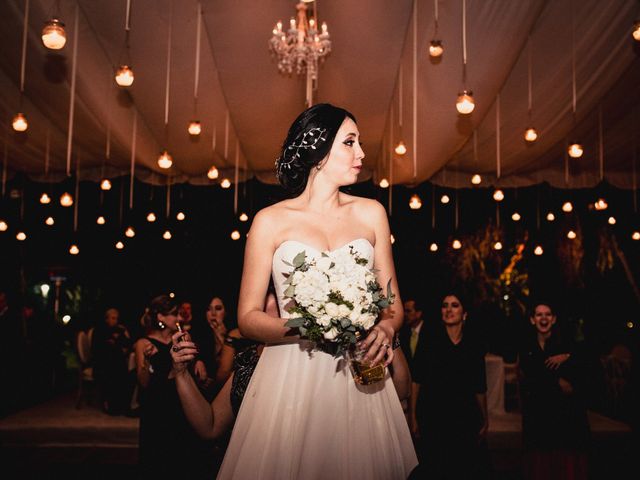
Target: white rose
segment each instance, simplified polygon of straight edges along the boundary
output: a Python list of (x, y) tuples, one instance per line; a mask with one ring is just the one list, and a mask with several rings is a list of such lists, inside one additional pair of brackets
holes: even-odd
[(337, 337), (339, 332), (338, 331), (334, 326), (333, 328), (332, 328), (328, 331), (324, 333), (324, 338), (327, 340), (333, 340)]
[(326, 313), (331, 317), (336, 318), (339, 316), (339, 312), (340, 312), (339, 306), (332, 302), (328, 302), (330, 303), (325, 304), (324, 308)]
[(316, 322), (320, 325), (324, 327), (328, 326), (331, 322), (332, 317), (328, 314), (324, 314), (317, 317), (316, 318)]
[(346, 317), (350, 315), (351, 311), (347, 305), (342, 304), (338, 306), (338, 309), (339, 311), (337, 316), (342, 317)]
[(327, 273), (330, 269), (332, 261), (333, 260), (329, 257), (322, 257), (317, 260), (316, 265), (318, 269), (319, 270), (324, 273)]

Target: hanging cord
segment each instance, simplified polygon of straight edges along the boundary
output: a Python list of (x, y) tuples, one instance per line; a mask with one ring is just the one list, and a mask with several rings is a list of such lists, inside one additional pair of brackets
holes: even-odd
[(196, 40), (195, 63), (194, 93), (194, 115), (198, 116), (197, 115), (197, 110), (198, 90), (199, 82), (200, 60), (201, 38), (202, 7), (200, 2), (198, 2), (197, 9), (196, 32)]
[(22, 106), (22, 96), (24, 92), (25, 75), (26, 63), (26, 52), (27, 42), (28, 26), (29, 10), (30, 0), (25, 0), (25, 6), (24, 21), (22, 41), (22, 49), (20, 77), (20, 106)]
[(79, 20), (79, 12), (80, 8), (78, 4), (76, 4), (74, 23), (74, 28), (72, 60), (72, 67), (70, 97), (69, 111), (68, 130), (67, 145), (66, 172), (67, 176), (71, 176), (71, 166), (72, 146), (74, 119), (75, 97), (76, 87), (78, 42)]
[(496, 171), (497, 179), (500, 179), (501, 175), (501, 125), (500, 112), (501, 108), (500, 101), (500, 94), (498, 94), (496, 98)]
[(462, 0), (462, 33), (463, 55), (463, 86), (466, 86), (466, 76), (467, 54), (466, 29), (466, 0)]
[(134, 190), (135, 168), (136, 147), (137, 127), (137, 110), (134, 108), (133, 115), (132, 142), (131, 154), (130, 159), (130, 177), (129, 200), (129, 207), (131, 211), (133, 208)]
[(417, 8), (418, 1), (414, 0), (413, 17), (413, 85), (413, 140), (413, 176), (414, 184), (417, 177), (417, 98), (418, 94), (417, 83), (417, 24), (418, 11)]

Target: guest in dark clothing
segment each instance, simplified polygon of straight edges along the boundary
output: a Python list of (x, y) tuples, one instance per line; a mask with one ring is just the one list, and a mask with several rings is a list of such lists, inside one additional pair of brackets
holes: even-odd
[(523, 437), (525, 451), (524, 472), (527, 479), (587, 479), (587, 452), (589, 441), (589, 429), (585, 406), (581, 391), (584, 386), (584, 369), (580, 365), (580, 359), (570, 342), (555, 331), (556, 317), (548, 302), (540, 302), (535, 305), (530, 317), (533, 330), (524, 342), (519, 358), (521, 377)]
[(420, 465), (417, 471), (417, 478), (444, 479), (488, 478), (490, 473), (486, 440), (488, 425), (486, 397), (486, 379), (484, 350), (466, 323), (467, 315), (461, 295), (452, 293), (444, 296), (441, 305), (441, 322), (435, 323), (426, 322), (423, 327), (425, 338), (416, 354), (413, 376), (413, 385), (416, 398), (412, 405), (411, 426), (412, 433), (418, 440)]
[(410, 299), (404, 302), (404, 324), (399, 333), (400, 345), (409, 365), (410, 370), (412, 370), (416, 353), (418, 350), (423, 326), (424, 322), (423, 317), (423, 309), (419, 301), (420, 300)]

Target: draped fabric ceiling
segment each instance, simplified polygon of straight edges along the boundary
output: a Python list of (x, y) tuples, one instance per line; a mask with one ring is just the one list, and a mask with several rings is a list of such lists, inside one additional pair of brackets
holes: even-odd
[[(640, 135), (638, 43), (630, 35), (633, 21), (640, 16), (638, 0), (467, 0), (467, 87), (473, 90), (477, 106), (470, 116), (460, 116), (455, 109), (455, 99), (462, 87), (462, 0), (438, 0), (439, 34), (446, 50), (440, 62), (432, 62), (427, 47), (434, 34), (434, 2), (430, 0), (320, 0), (317, 5), (319, 21), (327, 21), (334, 49), (321, 68), (314, 100), (344, 106), (356, 115), (367, 155), (362, 179), (388, 177), (395, 184), (416, 184), (426, 180), (453, 187), (470, 186), (471, 175), (481, 173), (485, 184), (518, 186), (547, 181), (556, 186), (594, 186), (604, 178), (617, 187), (633, 188), (633, 153)], [(60, 16), (67, 28), (67, 45), (58, 52), (45, 49), (40, 40), (41, 25), (52, 15), (54, 0), (30, 0), (24, 95), (19, 94), (25, 0), (0, 1), (3, 26), (0, 30), (0, 118), (8, 175), (21, 171), (36, 180), (56, 181), (66, 177), (76, 6), (78, 11), (75, 99), (70, 173), (79, 171), (80, 178), (94, 180), (128, 174), (135, 142), (135, 174), (141, 181), (211, 184), (205, 173), (215, 164), (223, 177), (241, 180), (255, 176), (265, 182), (274, 182), (273, 163), (290, 122), (304, 107), (304, 79), (280, 75), (266, 45), (274, 24), (295, 15), (295, 0), (202, 0), (202, 26), (196, 114), (194, 96), (197, 0), (133, 0), (131, 12), (130, 55), (135, 84), (125, 91), (114, 84), (113, 72), (124, 56), (126, 0), (60, 0)], [(541, 134), (535, 145), (526, 145), (522, 135), (529, 122), (527, 84), (530, 64), (532, 83), (532, 122)], [(585, 145), (585, 156), (565, 162), (565, 144), (575, 137)], [(171, 49), (168, 129), (164, 126), (168, 36), (172, 38)], [(19, 111), (26, 113), (30, 125), (26, 134), (14, 134), (10, 119)], [(157, 155), (166, 147), (175, 159), (169, 172), (156, 166)], [(204, 128), (198, 139), (189, 138), (186, 124), (197, 115)], [(402, 158), (392, 154), (392, 147), (402, 137), (409, 150)], [(576, 116), (572, 116), (572, 62), (575, 58)], [(499, 147), (500, 177), (496, 174)]]

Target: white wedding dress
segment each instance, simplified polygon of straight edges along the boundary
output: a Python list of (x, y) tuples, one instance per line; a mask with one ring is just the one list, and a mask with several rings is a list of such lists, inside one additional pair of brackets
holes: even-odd
[[(297, 340), (288, 343), (270, 344), (264, 348), (243, 400), (218, 478), (223, 479), (297, 479), (302, 480), (405, 479), (418, 463), (409, 430), (396, 391), (388, 373), (385, 381), (364, 387), (355, 383), (345, 360), (317, 350), (311, 351), (309, 342)], [(292, 269), (282, 261), (290, 262), (301, 250), (311, 257), (322, 255), (320, 251), (294, 240), (286, 240), (274, 251), (272, 273), (281, 315), (287, 317), (283, 302), (284, 274)], [(362, 256), (373, 262), (373, 246), (365, 239), (357, 239), (342, 247), (352, 246)]]

